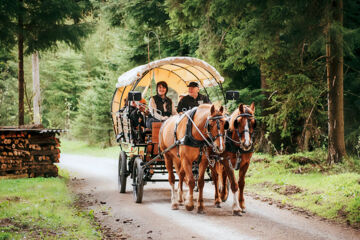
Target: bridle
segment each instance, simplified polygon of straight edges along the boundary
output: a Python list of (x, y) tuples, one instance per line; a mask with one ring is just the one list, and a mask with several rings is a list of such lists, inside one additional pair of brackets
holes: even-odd
[[(254, 140), (253, 142), (254, 133), (252, 135), (248, 127), (246, 130), (244, 127), (244, 130), (240, 131), (240, 127), (239, 126), (234, 129), (239, 139), (239, 141), (237, 141), (227, 136), (228, 140), (229, 139), (236, 144), (239, 144), (240, 149), (244, 152), (250, 152), (253, 147)], [(244, 113), (240, 114), (235, 118), (234, 123), (238, 121), (239, 118), (246, 118), (248, 126), (252, 125), (251, 124), (251, 120), (254, 119), (255, 121), (253, 128), (254, 130), (256, 127), (256, 121), (255, 117), (251, 114), (247, 113)], [(248, 133), (250, 136), (250, 143), (249, 147), (245, 147), (241, 140), (243, 135), (246, 133)]]
[[(206, 136), (207, 134), (208, 138), (205, 137), (200, 130), (196, 125), (192, 119), (188, 114), (187, 112), (183, 113), (188, 117), (189, 121), (191, 121), (193, 125), (196, 129), (200, 135), (204, 140), (208, 147), (211, 147), (214, 152), (219, 153), (219, 151), (216, 145), (215, 144), (216, 139), (220, 137), (220, 151), (224, 149), (222, 149), (223, 143), (223, 138), (224, 134), (221, 133), (220, 128), (220, 119), (222, 119), (226, 117), (222, 115), (218, 115), (213, 117), (207, 117), (206, 124), (205, 122)], [(211, 135), (210, 128), (211, 128), (210, 121), (212, 121), (215, 120), (218, 129), (218, 133), (215, 137)]]
[[(224, 135), (221, 133), (220, 128), (220, 120), (226, 117), (222, 115), (218, 115), (220, 116), (208, 117), (207, 118), (205, 125), (206, 133), (208, 136), (211, 142), (212, 142), (213, 148), (215, 147), (215, 143), (216, 139), (220, 137), (220, 147), (223, 146), (223, 138), (225, 134), (226, 137), (226, 131)], [(212, 134), (210, 130), (212, 126), (210, 125), (209, 124), (210, 121), (214, 121), (215, 120), (216, 122), (217, 129), (218, 134), (214, 137)], [(225, 132), (226, 130), (226, 128), (224, 125)], [(226, 122), (225, 123), (226, 125)]]

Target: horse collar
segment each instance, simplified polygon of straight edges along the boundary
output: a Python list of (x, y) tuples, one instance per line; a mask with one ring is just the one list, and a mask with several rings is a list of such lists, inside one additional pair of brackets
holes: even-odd
[[(193, 137), (192, 132), (192, 123), (189, 118), (187, 123), (185, 135), (183, 139), (183, 144), (188, 146), (197, 147), (201, 147), (205, 145), (205, 140), (198, 140)], [(192, 120), (197, 110), (197, 107), (194, 108), (186, 112)], [(186, 116), (186, 114), (183, 115)]]

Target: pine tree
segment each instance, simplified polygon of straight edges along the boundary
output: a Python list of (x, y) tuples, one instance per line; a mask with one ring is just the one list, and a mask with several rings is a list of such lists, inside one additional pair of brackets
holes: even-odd
[(113, 128), (110, 112), (111, 102), (117, 79), (120, 73), (129, 69), (130, 67), (127, 61), (123, 42), (118, 40), (123, 31), (116, 29), (109, 29), (104, 20), (100, 19), (95, 33), (85, 43), (81, 59), (83, 63), (83, 68), (87, 73), (86, 81), (89, 83), (80, 98), (78, 111), (71, 124), (71, 131), (76, 138), (84, 140), (91, 144), (95, 144), (101, 146), (109, 146), (111, 139)]
[(86, 87), (86, 81), (87, 71), (83, 71), (83, 63), (80, 56), (72, 51), (69, 50), (56, 55), (47, 56), (42, 63), (41, 74), (43, 76), (42, 81), (44, 99), (43, 100), (43, 104), (42, 121), (45, 126), (59, 128), (69, 129), (71, 122), (76, 116), (79, 106), (79, 101), (82, 94)]
[(19, 111), (19, 125), (24, 124), (24, 69), (23, 62), (24, 54), (28, 55), (36, 51), (46, 50), (57, 46), (57, 42), (63, 42), (75, 48), (79, 49), (81, 44), (81, 40), (89, 34), (91, 29), (89, 24), (83, 22), (85, 16), (90, 12), (92, 5), (89, 0), (73, 1), (75, 0), (64, 0), (60, 1), (56, 0), (37, 1), (21, 0), (15, 1), (0, 1), (0, 19), (2, 20), (0, 25), (1, 41), (0, 45), (10, 48), (17, 42), (18, 50), (18, 59)]
[(17, 119), (17, 108), (16, 110), (17, 105), (15, 104), (17, 95), (16, 86), (16, 79), (17, 75), (16, 70), (16, 58), (13, 53), (8, 51), (4, 48), (0, 48), (0, 125), (16, 125)]
[[(116, 1), (112, 0), (107, 8), (108, 16), (111, 26), (120, 27), (124, 30), (121, 38), (127, 45), (130, 48), (127, 57), (135, 65), (147, 63), (149, 57), (151, 61), (160, 57), (177, 56), (186, 56), (193, 55), (197, 47), (189, 46), (188, 42), (181, 42), (174, 31), (170, 29), (167, 23), (170, 19), (165, 6), (164, 0), (159, 1), (155, 0), (148, 1), (142, 0), (127, 1), (127, 0)], [(148, 46), (150, 47), (148, 58)], [(160, 42), (160, 53), (158, 48)]]

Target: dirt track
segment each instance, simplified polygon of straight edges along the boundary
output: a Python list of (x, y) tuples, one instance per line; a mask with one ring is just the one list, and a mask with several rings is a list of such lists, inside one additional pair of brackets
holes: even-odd
[(213, 204), (213, 185), (206, 183), (205, 188), (205, 215), (198, 215), (195, 210), (188, 213), (183, 205), (178, 211), (170, 210), (170, 189), (168, 183), (148, 183), (144, 188), (144, 196), (142, 204), (133, 203), (131, 183), (129, 177), (126, 195), (117, 192), (117, 160), (114, 159), (62, 154), (59, 166), (69, 170), (72, 176), (78, 178), (74, 183), (77, 192), (82, 193), (82, 196), (88, 197), (89, 205), (96, 210), (98, 216), (103, 225), (109, 227), (108, 238), (117, 239), (240, 239), (360, 239), (360, 231), (335, 224), (325, 222), (303, 215), (295, 214), (291, 212), (246, 196), (247, 213), (240, 217), (231, 215), (232, 196), (230, 195), (228, 201), (222, 204), (222, 209), (215, 208)]

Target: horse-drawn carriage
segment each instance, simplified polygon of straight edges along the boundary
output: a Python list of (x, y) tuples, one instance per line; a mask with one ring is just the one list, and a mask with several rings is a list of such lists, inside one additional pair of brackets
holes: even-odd
[[(221, 154), (225, 149), (226, 133), (229, 125), (223, 107), (217, 109), (212, 105), (202, 105), (181, 115), (170, 117), (165, 123), (159, 122), (153, 122), (150, 129), (143, 124), (148, 116), (146, 110), (140, 111), (139, 109), (144, 107), (145, 99), (155, 82), (165, 81), (168, 85), (175, 103), (178, 97), (187, 92), (187, 87), (190, 82), (197, 82), (206, 94), (211, 87), (218, 87), (224, 99), (234, 99), (235, 92), (225, 94), (222, 86), (223, 78), (214, 67), (199, 59), (187, 57), (169, 57), (137, 67), (121, 75), (118, 79), (111, 107), (113, 124), (116, 137), (121, 149), (118, 165), (118, 188), (120, 193), (125, 193), (128, 175), (132, 178), (133, 194), (135, 202), (142, 203), (143, 187), (148, 182), (169, 181), (173, 187), (173, 165), (179, 176), (180, 185), (182, 191), (182, 182), (186, 174), (194, 175), (199, 178), (195, 180), (204, 180), (204, 172), (207, 171), (209, 177), (212, 175), (207, 167), (209, 162), (215, 163), (216, 159), (222, 159)], [(196, 159), (190, 161), (192, 165), (187, 169), (174, 160), (185, 158), (190, 152), (195, 152), (198, 148)], [(201, 146), (192, 146), (188, 149), (183, 148), (189, 138), (197, 140)], [(157, 178), (158, 174), (163, 175), (169, 173), (169, 179)], [(242, 118), (247, 119), (250, 115), (242, 110)], [(132, 118), (132, 112), (141, 113), (140, 117)], [(239, 139), (241, 143), (241, 135), (237, 134)], [(206, 167), (198, 169), (201, 164)], [(184, 132), (190, 132), (190, 137)], [(238, 115), (235, 121), (240, 120)], [(182, 127), (184, 134), (180, 133)], [(246, 131), (240, 134), (246, 135)]]

